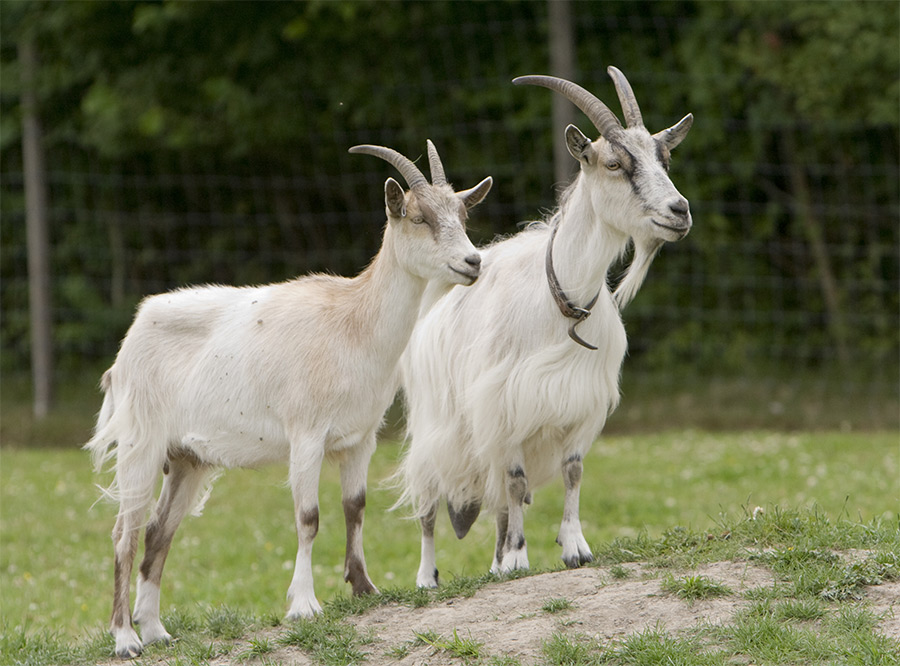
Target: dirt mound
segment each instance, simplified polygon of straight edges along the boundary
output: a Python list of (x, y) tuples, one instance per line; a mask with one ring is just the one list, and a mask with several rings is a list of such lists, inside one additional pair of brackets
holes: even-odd
[[(367, 655), (365, 663), (373, 666), (430, 664), (436, 666), (466, 663), (460, 657), (417, 639), (418, 634), (450, 640), (455, 637), (480, 643), (479, 653), (482, 658), (509, 657), (524, 665), (544, 662), (542, 646), (553, 634), (580, 635), (606, 643), (651, 628), (677, 633), (702, 623), (719, 624), (731, 622), (736, 612), (750, 603), (741, 593), (754, 588), (773, 586), (776, 582), (772, 571), (747, 562), (727, 561), (703, 565), (688, 573), (728, 587), (735, 594), (688, 602), (664, 591), (660, 570), (646, 570), (637, 564), (623, 565), (614, 577), (609, 569), (593, 567), (542, 574), (487, 585), (468, 598), (456, 598), (416, 609), (391, 603), (347, 620), (363, 635), (373, 638), (364, 648)], [(893, 611), (900, 603), (900, 580), (867, 589), (867, 599), (873, 611), (882, 618), (879, 631), (893, 638), (900, 638), (900, 614)], [(295, 666), (313, 665), (314, 661), (299, 648), (281, 646), (265, 656), (273, 663)], [(242, 661), (234, 658), (243, 651), (239, 643), (229, 656), (211, 660), (212, 666), (231, 666)], [(272, 629), (270, 639), (277, 640), (278, 630)]]
[[(746, 602), (738, 594), (750, 588), (773, 585), (772, 572), (740, 562), (723, 562), (702, 566), (695, 573), (732, 588), (736, 595), (688, 603), (662, 591), (660, 577), (644, 578), (637, 564), (628, 569), (631, 575), (624, 579), (613, 579), (606, 569), (592, 568), (543, 574), (486, 586), (470, 598), (450, 600), (430, 607), (415, 609), (393, 606), (381, 607), (353, 621), (361, 631), (371, 630), (380, 641), (373, 645), (369, 663), (429, 664), (460, 663), (449, 655), (436, 654), (430, 645), (411, 646), (408, 655), (401, 659), (380, 657), (386, 654), (397, 654), (397, 647), (412, 641), (416, 632), (434, 631), (447, 637), (455, 628), (458, 636), (482, 642), (488, 655), (505, 655), (519, 659), (524, 665), (541, 661), (542, 642), (561, 629), (605, 641), (657, 626), (670, 631), (680, 631), (702, 622), (718, 623), (728, 621)], [(566, 600), (569, 608), (552, 613), (552, 600)]]

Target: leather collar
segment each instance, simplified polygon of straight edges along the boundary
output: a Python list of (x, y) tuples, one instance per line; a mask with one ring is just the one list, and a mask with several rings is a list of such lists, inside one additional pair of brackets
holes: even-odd
[(590, 302), (583, 307), (575, 306), (562, 289), (553, 266), (552, 251), (555, 236), (558, 229), (558, 224), (553, 227), (547, 247), (545, 266), (548, 283), (551, 294), (561, 313), (566, 317), (574, 320), (568, 330), (569, 337), (578, 344), (590, 350), (597, 350), (598, 348), (582, 339), (577, 333), (575, 329), (577, 325), (589, 317), (592, 309), (600, 295), (599, 291)]

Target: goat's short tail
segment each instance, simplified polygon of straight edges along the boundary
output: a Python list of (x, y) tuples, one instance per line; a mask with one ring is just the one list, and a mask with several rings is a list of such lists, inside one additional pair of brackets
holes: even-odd
[(101, 387), (105, 394), (93, 436), (83, 447), (91, 453), (94, 468), (100, 473), (115, 457), (115, 478), (109, 487), (101, 488), (104, 498), (120, 504), (120, 514), (131, 515), (144, 513), (151, 503), (154, 489), (165, 462), (167, 453), (167, 444), (164, 433), (154, 432), (154, 426), (146, 415), (136, 412), (133, 396), (115, 381), (115, 376), (112, 368), (102, 376)]
[(104, 393), (104, 398), (94, 431), (93, 437), (82, 447), (91, 453), (93, 465), (96, 472), (100, 472), (114, 456), (116, 439), (110, 433), (110, 426), (115, 410), (115, 400), (112, 383), (112, 369), (108, 369), (102, 376), (100, 386)]

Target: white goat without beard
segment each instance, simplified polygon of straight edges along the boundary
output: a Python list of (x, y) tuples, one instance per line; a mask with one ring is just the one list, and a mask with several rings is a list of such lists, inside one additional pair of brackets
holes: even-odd
[[(429, 280), (439, 288), (473, 284), (480, 272), (481, 257), (464, 233), (467, 210), (481, 201), (491, 187), (490, 177), (472, 189), (457, 193), (447, 183), (436, 149), (427, 142), (433, 182), (430, 186), (413, 163), (392, 149), (361, 145), (350, 150), (379, 156), (396, 166), (411, 187), (407, 193), (390, 177), (384, 186), (388, 221), (380, 251), (365, 271), (354, 279), (317, 275), (257, 288), (201, 287), (152, 296), (144, 300), (113, 364), (101, 380), (105, 396), (94, 437), (87, 445), (98, 468), (115, 456), (115, 481), (107, 493), (120, 504), (113, 535), (116, 573), (111, 630), (116, 640), (116, 655), (128, 658), (140, 654), (144, 644), (171, 640), (159, 617), (161, 572), (176, 529), (218, 469), (288, 461), (299, 543), (294, 574), (289, 590), (289, 618), (310, 616), (322, 610), (314, 595), (311, 550), (318, 528), (318, 483), (322, 462), (327, 456), (340, 464), (343, 508), (347, 525), (345, 576), (356, 594), (376, 591), (366, 571), (361, 539), (367, 470), (379, 425), (399, 385), (398, 363), (420, 311), (422, 298)], [(129, 612), (131, 572), (139, 535), (161, 472), (165, 475), (160, 498), (146, 527), (145, 554), (139, 570), (134, 616)], [(141, 624), (143, 644), (131, 622)]]
[[(583, 458), (619, 400), (618, 381), (627, 341), (618, 309), (633, 298), (662, 242), (682, 239), (692, 225), (688, 205), (667, 176), (669, 153), (685, 137), (693, 118), (689, 115), (672, 128), (651, 136), (644, 126), (629, 83), (617, 69), (609, 68), (629, 124), (624, 128), (603, 103), (579, 86), (553, 77), (523, 77), (515, 82), (541, 84), (565, 95), (587, 114), (602, 135), (593, 143), (571, 124), (565, 131), (569, 150), (582, 167), (577, 179), (562, 196), (560, 207), (547, 223), (535, 223), (521, 233), (483, 249), (484, 267), (479, 283), (468, 290), (453, 288), (446, 296), (434, 295), (435, 305), (418, 323), (402, 362), (404, 390), (408, 413), (409, 442), (398, 475), (405, 489), (398, 504), (409, 503), (422, 523), (422, 555), (416, 583), (424, 588), (438, 585), (433, 532), (438, 501), (446, 497), (453, 527), (462, 539), (482, 508), (497, 514), (497, 543), (491, 570), (498, 573), (528, 567), (522, 504), (530, 501), (531, 491), (561, 471), (566, 489), (565, 507), (558, 538), (566, 565), (577, 566), (593, 558), (582, 533), (578, 505)], [(597, 295), (590, 317), (579, 322), (576, 336), (566, 335), (570, 324), (548, 286), (547, 251), (551, 241), (553, 269), (564, 292), (559, 299), (582, 309)], [(607, 288), (607, 271), (632, 238), (636, 254), (615, 296)], [(595, 352), (573, 341), (578, 336), (598, 347)]]

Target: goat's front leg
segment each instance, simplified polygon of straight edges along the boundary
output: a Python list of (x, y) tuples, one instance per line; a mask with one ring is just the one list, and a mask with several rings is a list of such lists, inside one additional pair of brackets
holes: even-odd
[(506, 536), (499, 568), (500, 573), (506, 573), (519, 569), (528, 569), (529, 565), (524, 530), (524, 505), (528, 492), (528, 484), (523, 464), (516, 462), (507, 469), (505, 480), (508, 510)]
[(565, 459), (562, 465), (562, 473), (565, 489), (565, 494), (563, 516), (556, 542), (563, 547), (562, 558), (567, 567), (574, 568), (593, 560), (593, 555), (583, 535), (579, 515), (579, 507), (580, 489), (583, 467), (581, 454), (574, 454)]
[(319, 526), (318, 492), (319, 480), (324, 453), (324, 439), (305, 438), (298, 442), (292, 443), (290, 457), (290, 480), (295, 508), (295, 520), (298, 537), (298, 549), (293, 577), (287, 595), (290, 602), (287, 618), (291, 620), (306, 617), (311, 617), (321, 612), (321, 607), (315, 596), (311, 557), (313, 544)]
[(418, 588), (438, 588), (438, 570), (436, 566), (436, 560), (434, 538), (434, 531), (439, 502), (435, 501), (427, 512), (420, 520), (422, 533), (421, 540), (420, 565), (417, 573), (416, 584)]
[(364, 512), (366, 501), (366, 480), (369, 463), (375, 448), (375, 439), (374, 434), (365, 442), (349, 451), (341, 464), (342, 503), (345, 517), (346, 529), (346, 550), (344, 580), (351, 583), (354, 596), (379, 592), (368, 576), (365, 560), (362, 536), (363, 532)]

